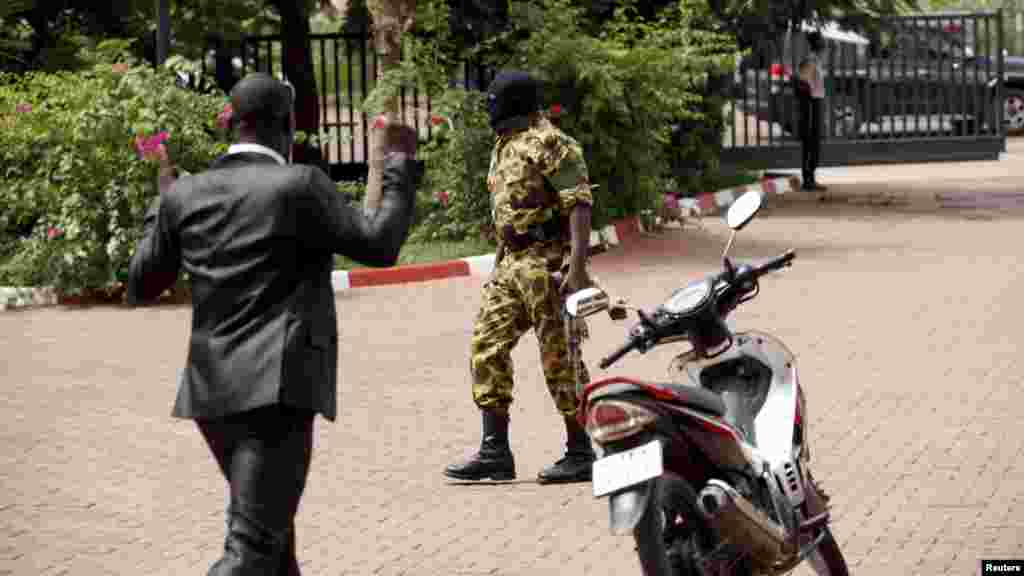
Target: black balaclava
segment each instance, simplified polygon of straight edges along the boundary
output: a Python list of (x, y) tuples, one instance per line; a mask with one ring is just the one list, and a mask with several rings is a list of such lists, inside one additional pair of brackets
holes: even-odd
[(491, 127), (499, 134), (514, 128), (526, 126), (526, 117), (530, 114), (538, 111), (541, 107), (541, 84), (526, 72), (518, 70), (503, 70), (495, 78), (488, 88), (487, 101), (487, 106)]

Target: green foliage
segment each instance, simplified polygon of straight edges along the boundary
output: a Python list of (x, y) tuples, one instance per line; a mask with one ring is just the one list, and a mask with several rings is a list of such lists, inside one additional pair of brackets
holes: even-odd
[(412, 238), (423, 240), (462, 240), (468, 238), (494, 239), (489, 192), (486, 183), (494, 137), (484, 106), (484, 99), (481, 93), (454, 89), (447, 92), (439, 101), (433, 121), (437, 124), (434, 138), (422, 147), (419, 155), (425, 162), (425, 176), (419, 192), (416, 228)]
[(156, 193), (157, 160), (140, 158), (136, 140), (165, 132), (168, 137), (164, 145), (170, 161), (185, 171), (199, 172), (227, 148), (226, 140), (215, 129), (215, 119), (227, 101), (176, 88), (172, 72), (124, 63), (114, 66), (102, 56), (107, 47), (83, 57), (95, 63), (85, 70), (0, 76), (0, 168), (5, 178), (0, 193), (0, 246), (9, 259), (0, 266), (0, 285), (51, 285), (68, 292), (103, 287), (123, 278), (139, 235), (145, 210)]
[[(708, 85), (711, 80), (732, 70), (737, 52), (733, 38), (715, 31), (705, 5), (697, 0), (677, 1), (651, 22), (636, 17), (629, 5), (617, 9), (613, 18), (603, 26), (598, 37), (584, 34), (584, 14), (568, 0), (554, 0), (542, 9), (527, 3), (514, 4), (517, 26), (533, 30), (509, 64), (529, 70), (546, 80), (546, 104), (561, 106), (560, 127), (583, 144), (592, 181), (600, 186), (595, 192), (595, 227), (653, 206), (661, 193), (659, 181), (674, 164), (705, 162), (708, 173), (714, 170), (722, 108)], [(683, 122), (683, 137), (672, 147), (671, 128)], [(697, 187), (699, 180), (687, 184)], [(699, 132), (693, 127), (707, 127)]]
[(171, 15), (172, 29), (176, 43), (175, 52), (194, 58), (201, 56), (206, 47), (206, 35), (212, 31), (220, 35), (230, 44), (238, 43), (245, 35), (258, 35), (277, 32), (281, 20), (276, 11), (272, 10), (273, 2), (261, 0), (176, 0), (171, 5)]
[(401, 40), (402, 58), (398, 67), (384, 71), (362, 103), (361, 108), (369, 114), (376, 115), (386, 110), (388, 102), (399, 96), (403, 87), (417, 87), (432, 98), (440, 97), (448, 87), (448, 80), (459, 62), (460, 54), (457, 50), (457, 43), (448, 25), (449, 11), (446, 0), (425, 0), (416, 3), (415, 34), (403, 34)]
[[(89, 66), (77, 58), (81, 49), (92, 47), (100, 41), (110, 38), (131, 38), (139, 41), (151, 28), (154, 21), (152, 0), (118, 0), (111, 2), (93, 2), (89, 0), (63, 0), (59, 2), (18, 2), (16, 9), (0, 10), (0, 69), (9, 71), (40, 70), (51, 71)], [(141, 42), (136, 45), (141, 54)]]
[[(486, 178), (493, 138), (479, 94), (471, 94), (446, 86), (459, 60), (469, 55), (479, 55), (494, 67), (516, 67), (529, 70), (546, 82), (546, 106), (558, 105), (563, 112), (556, 121), (583, 146), (595, 189), (594, 226), (656, 206), (664, 190), (663, 180), (675, 165), (697, 167), (684, 173), (682, 192), (695, 191), (715, 173), (723, 123), (721, 100), (715, 97), (715, 79), (731, 73), (738, 54), (733, 37), (718, 32), (706, 5), (699, 0), (678, 0), (652, 20), (641, 19), (628, 1), (593, 33), (593, 22), (570, 0), (512, 2), (513, 26), (507, 31), (469, 50), (448, 30), (449, 14), (446, 0), (432, 0), (417, 4), (417, 33), (405, 39), (402, 67), (386, 74), (364, 106), (373, 114), (403, 86), (416, 85), (438, 99), (437, 114), (446, 120), (432, 141), (422, 148), (427, 169), (421, 199), (430, 207), (415, 230), (418, 238), (456, 240), (479, 235), (492, 235)], [(670, 137), (673, 124), (684, 128), (674, 143)], [(447, 196), (447, 205), (438, 199)]]

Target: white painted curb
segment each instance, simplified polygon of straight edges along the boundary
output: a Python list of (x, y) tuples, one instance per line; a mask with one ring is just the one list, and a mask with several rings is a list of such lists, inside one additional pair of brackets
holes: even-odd
[(490, 274), (494, 269), (496, 254), (488, 254), (484, 255), (462, 258), (469, 266), (469, 274), (472, 276), (485, 276)]
[(44, 288), (20, 287), (0, 287), (0, 310), (6, 310), (10, 309), (34, 306), (52, 306), (57, 304), (58, 300), (56, 292), (52, 289)]
[(604, 228), (601, 233), (606, 243), (612, 246), (617, 246), (620, 244), (615, 227), (610, 225)]
[[(796, 190), (791, 177), (782, 177), (732, 189), (726, 189), (696, 197), (679, 199), (680, 206), (686, 209), (694, 209), (699, 213), (703, 212), (700, 207), (700, 197), (713, 196), (713, 202), (722, 214), (737, 197), (748, 191), (757, 191), (764, 197), (772, 195), (782, 195)], [(0, 311), (23, 307), (50, 306), (58, 304), (57, 293), (51, 288), (11, 287), (0, 287)], [(460, 259), (468, 263), (470, 276), (487, 276), (494, 270), (495, 254), (488, 254)], [(615, 227), (610, 225), (599, 231), (591, 231), (590, 242), (592, 247), (603, 243), (613, 247), (619, 246), (620, 242)], [(334, 270), (331, 276), (332, 289), (337, 293), (352, 289), (348, 271)]]
[(332, 286), (335, 292), (339, 292), (347, 290), (351, 287), (349, 279), (349, 275), (348, 271), (340, 270), (336, 270), (332, 272), (331, 279)]

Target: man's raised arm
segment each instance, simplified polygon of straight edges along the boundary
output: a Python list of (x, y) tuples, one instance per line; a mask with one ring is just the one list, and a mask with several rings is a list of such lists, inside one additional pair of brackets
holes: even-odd
[(127, 300), (130, 305), (135, 306), (154, 300), (166, 289), (172, 286), (177, 279), (181, 264), (181, 252), (176, 231), (168, 214), (167, 206), (162, 206), (162, 198), (172, 186), (176, 178), (176, 169), (165, 162), (161, 168), (159, 183), (160, 195), (152, 201), (145, 216), (143, 234), (130, 261), (127, 291)]
[(316, 236), (315, 243), (331, 251), (370, 266), (384, 267), (395, 265), (401, 248), (408, 236), (412, 220), (417, 180), (415, 157), (417, 139), (415, 131), (404, 125), (386, 126), (387, 155), (383, 176), (383, 194), (378, 208), (372, 213), (364, 212), (362, 208), (343, 201), (334, 182), (322, 170), (312, 169), (311, 182), (313, 205), (308, 207), (316, 229), (308, 231)]

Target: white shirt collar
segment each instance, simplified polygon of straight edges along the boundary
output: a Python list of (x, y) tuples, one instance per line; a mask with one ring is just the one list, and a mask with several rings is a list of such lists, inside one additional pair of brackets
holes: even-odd
[(262, 154), (270, 156), (281, 165), (287, 165), (287, 160), (276, 151), (262, 145), (253, 143), (238, 143), (230, 146), (227, 153), (229, 155), (243, 153), (253, 153)]

